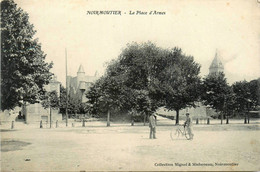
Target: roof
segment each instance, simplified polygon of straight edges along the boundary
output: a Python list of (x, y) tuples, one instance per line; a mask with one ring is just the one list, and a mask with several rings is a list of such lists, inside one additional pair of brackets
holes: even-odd
[(78, 73), (85, 73), (84, 70), (83, 66), (81, 64), (78, 70)]
[(210, 68), (220, 68), (224, 69), (224, 67), (221, 61), (220, 60), (218, 52), (216, 51), (215, 57), (214, 58), (210, 66)]

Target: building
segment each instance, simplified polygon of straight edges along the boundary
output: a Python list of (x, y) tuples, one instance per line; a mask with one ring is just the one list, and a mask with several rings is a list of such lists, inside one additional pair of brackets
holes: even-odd
[(80, 100), (82, 101), (80, 102), (86, 102), (87, 100), (86, 96), (85, 95), (86, 91), (89, 90), (90, 87), (92, 83), (94, 83), (99, 77), (97, 71), (94, 76), (90, 76), (85, 74), (84, 69), (82, 65), (80, 65), (77, 74), (78, 75), (74, 77), (70, 76), (67, 76), (67, 80), (68, 90), (69, 96), (76, 98)]
[(49, 84), (44, 86), (44, 87), (47, 92), (56, 91), (58, 95), (59, 98), (60, 96), (60, 84), (62, 84), (58, 81), (57, 80), (57, 76), (54, 75), (50, 82), (49, 83)]
[(218, 51), (216, 49), (216, 53), (214, 58), (209, 68), (209, 75), (221, 73), (224, 73), (224, 67), (220, 59)]
[[(0, 121), (2, 122), (19, 121), (23, 121), (27, 123), (27, 124), (32, 123), (40, 122), (41, 120), (48, 123), (50, 120), (50, 108), (46, 109), (42, 107), (41, 103), (35, 103), (33, 104), (27, 104), (25, 108), (25, 106), (21, 107), (16, 107), (12, 110), (6, 110), (1, 112), (0, 115)], [(50, 80), (49, 84), (44, 86), (45, 90), (49, 92), (54, 91), (58, 92), (57, 93), (59, 97), (60, 94), (60, 82), (57, 81), (57, 77), (55, 76)], [(59, 109), (52, 109), (52, 121), (56, 121), (57, 120), (61, 121), (62, 119), (62, 114), (59, 114)]]

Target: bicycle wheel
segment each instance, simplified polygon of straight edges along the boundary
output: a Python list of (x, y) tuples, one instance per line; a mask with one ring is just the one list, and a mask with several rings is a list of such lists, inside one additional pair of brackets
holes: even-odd
[(187, 127), (184, 127), (184, 131), (186, 139), (190, 140), (191, 138), (186, 128)]
[(180, 132), (178, 129), (172, 129), (170, 133), (171, 139), (174, 140), (178, 139), (181, 133)]

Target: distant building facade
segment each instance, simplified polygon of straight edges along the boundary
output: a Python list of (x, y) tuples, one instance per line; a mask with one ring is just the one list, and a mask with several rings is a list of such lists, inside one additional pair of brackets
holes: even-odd
[(90, 76), (85, 74), (84, 69), (82, 65), (80, 65), (77, 74), (78, 75), (74, 77), (70, 76), (67, 76), (67, 80), (68, 90), (69, 96), (79, 99), (82, 102), (86, 102), (87, 100), (85, 94), (89, 89), (92, 83), (94, 83), (99, 77), (98, 73), (96, 72), (94, 76)]
[(61, 83), (57, 80), (57, 76), (54, 75), (52, 79), (50, 80), (49, 84), (44, 86), (44, 87), (47, 92), (56, 91), (59, 98), (60, 96), (60, 87)]
[[(41, 103), (37, 103), (33, 104), (28, 104), (25, 109), (23, 106), (22, 110), (22, 114), (26, 114), (25, 118), (25, 122), (28, 123), (37, 122), (42, 120), (43, 122), (47, 122), (47, 124), (50, 120), (50, 108), (45, 109), (45, 108), (42, 107)], [(58, 81), (56, 76), (53, 76), (48, 85), (45, 85), (44, 88), (47, 92), (56, 91), (59, 98), (60, 96), (60, 84), (62, 84)], [(59, 114), (59, 109), (52, 109), (52, 121), (57, 121), (55, 120), (61, 121), (62, 119), (62, 114)]]

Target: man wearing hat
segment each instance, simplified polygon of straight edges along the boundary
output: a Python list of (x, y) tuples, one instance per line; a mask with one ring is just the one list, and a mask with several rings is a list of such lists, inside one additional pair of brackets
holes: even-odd
[(188, 113), (186, 113), (186, 120), (184, 124), (185, 127), (187, 127), (187, 130), (190, 137), (190, 140), (192, 140), (194, 135), (192, 131), (192, 121), (190, 117), (190, 114)]

